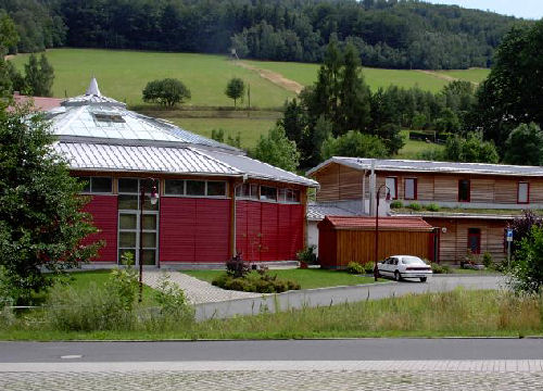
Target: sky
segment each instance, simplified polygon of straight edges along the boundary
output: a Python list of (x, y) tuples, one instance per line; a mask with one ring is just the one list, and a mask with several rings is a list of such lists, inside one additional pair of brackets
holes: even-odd
[(543, 0), (425, 0), (425, 1), (437, 4), (451, 4), (458, 5), (465, 8), (473, 8), (493, 11), (501, 14), (508, 15), (530, 19), (541, 19), (543, 16)]

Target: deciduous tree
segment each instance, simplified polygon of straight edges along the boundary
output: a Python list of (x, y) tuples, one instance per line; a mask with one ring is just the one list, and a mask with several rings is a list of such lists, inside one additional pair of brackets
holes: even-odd
[(167, 78), (160, 80), (156, 80), (148, 82), (142, 93), (144, 102), (152, 102), (160, 104), (164, 106), (172, 107), (178, 103), (182, 103), (191, 98), (191, 91), (178, 79)]
[(234, 101), (234, 105), (236, 108), (236, 104), (238, 98), (239, 99), (243, 97), (245, 90), (245, 84), (242, 79), (238, 78), (232, 78), (227, 84), (225, 91), (225, 94)]
[(300, 154), (297, 149), (295, 143), (286, 137), (284, 129), (279, 126), (275, 126), (274, 128), (270, 129), (267, 136), (261, 136), (255, 148), (251, 152), (251, 156), (257, 159), (289, 171), (295, 171), (299, 163)]

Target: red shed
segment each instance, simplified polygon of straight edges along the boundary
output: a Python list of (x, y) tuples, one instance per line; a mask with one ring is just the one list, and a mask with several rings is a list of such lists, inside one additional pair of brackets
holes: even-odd
[[(375, 217), (365, 217), (327, 216), (318, 224), (319, 234), (319, 258), (322, 266), (328, 268), (345, 268), (349, 262), (356, 262), (361, 263), (374, 262), (375, 250)], [(433, 227), (421, 218), (409, 218), (379, 217), (379, 260), (394, 254), (407, 254), (429, 259), (433, 258), (434, 238)]]

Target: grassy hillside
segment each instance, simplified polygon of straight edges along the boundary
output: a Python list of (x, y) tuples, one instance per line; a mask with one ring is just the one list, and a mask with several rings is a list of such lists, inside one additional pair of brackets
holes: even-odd
[[(430, 91), (435, 93), (442, 89), (449, 81), (448, 78), (453, 78), (480, 83), (489, 73), (488, 69), (475, 68), (466, 70), (423, 72), (416, 70), (402, 70), (370, 68), (364, 67), (363, 70), (365, 80), (373, 91), (381, 87), (385, 88), (391, 85), (395, 85), (406, 88), (417, 86), (422, 89)], [(254, 67), (270, 70), (276, 72), (305, 86), (310, 85), (316, 81), (319, 64), (294, 63), (263, 61), (245, 61)]]
[[(235, 65), (224, 56), (183, 53), (167, 53), (103, 50), (79, 49), (54, 49), (47, 52), (47, 57), (55, 69), (54, 96), (59, 97), (78, 95), (84, 93), (92, 76), (97, 77), (102, 92), (106, 95), (131, 104), (141, 104), (141, 91), (149, 80), (171, 77), (181, 79), (191, 90), (192, 98), (189, 104), (197, 106), (232, 106), (232, 101), (223, 93), (227, 82), (231, 77), (239, 77), (251, 84), (251, 106), (256, 107), (281, 107), (286, 99), (295, 95), (259, 77), (256, 73)], [(22, 54), (15, 57), (12, 61), (21, 70), (29, 55)]]

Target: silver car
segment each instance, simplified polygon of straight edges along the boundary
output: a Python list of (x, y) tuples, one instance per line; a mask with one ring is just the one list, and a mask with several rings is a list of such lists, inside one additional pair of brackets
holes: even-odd
[(422, 282), (426, 282), (428, 276), (432, 275), (432, 271), (431, 267), (418, 257), (407, 255), (394, 255), (377, 264), (378, 271), (381, 276), (393, 278), (397, 281), (399, 281), (404, 278), (418, 278)]

